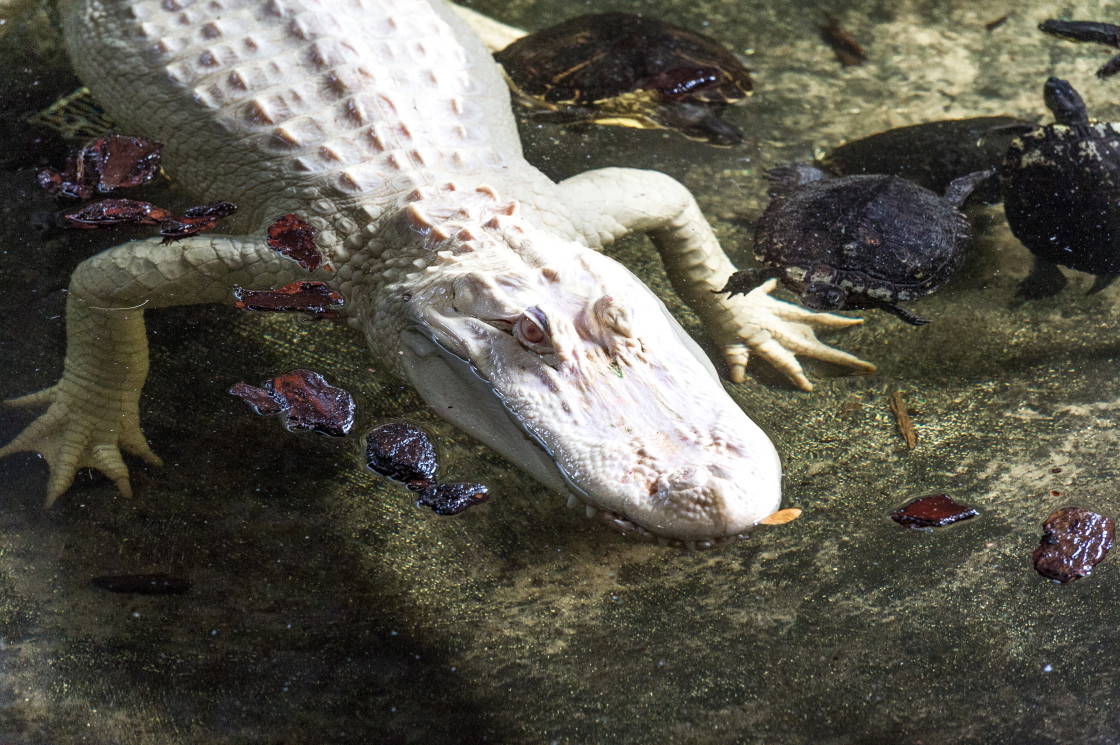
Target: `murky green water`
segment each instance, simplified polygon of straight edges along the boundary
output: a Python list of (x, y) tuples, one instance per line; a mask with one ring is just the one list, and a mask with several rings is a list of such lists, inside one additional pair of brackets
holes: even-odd
[[(1120, 740), (1116, 557), (1066, 587), (1044, 581), (1029, 565), (1043, 520), (1054, 506), (1077, 504), (1120, 517), (1119, 285), (1087, 297), (1091, 277), (1071, 273), (1071, 287), (1054, 298), (1016, 306), (1013, 293), (1030, 262), (995, 206), (970, 213), (977, 239), (965, 270), (937, 294), (911, 306), (935, 322), (916, 329), (878, 312), (828, 340), (879, 364), (878, 374), (861, 378), (808, 362), (817, 391), (797, 393), (761, 364), (733, 394), (774, 437), (787, 467), (786, 505), (804, 509), (801, 519), (723, 549), (692, 554), (634, 543), (564, 508), (564, 500), (437, 419), (411, 391), (370, 367), (360, 339), (341, 327), (198, 306), (150, 313), (153, 365), (143, 405), (147, 436), (167, 464), (158, 469), (133, 463), (134, 500), (123, 500), (105, 480), (85, 475), (49, 513), (40, 509), (46, 466), (29, 455), (0, 460), (0, 743), (610, 742), (777, 743), (1109, 743)], [(930, 119), (993, 114), (1044, 117), (1041, 84), (1052, 73), (1073, 81), (1099, 118), (1120, 119), (1116, 83), (1092, 77), (1109, 52), (1045, 37), (1034, 29), (1047, 16), (1118, 20), (1114, 3), (864, 2), (842, 6), (791, 2), (479, 2), (474, 7), (532, 28), (587, 10), (641, 10), (710, 33), (751, 59), (757, 93), (726, 116), (748, 132), (744, 147), (719, 150), (659, 132), (526, 126), (529, 158), (556, 177), (607, 164), (659, 168), (689, 184), (734, 259), (749, 265), (751, 226), (765, 205), (764, 168), (864, 134)], [(297, 366), (319, 369), (360, 397), (362, 424), (403, 416), (437, 434), (444, 452), (443, 474), (490, 484), (491, 501), (455, 519), (414, 509), (408, 493), (365, 472), (358, 442), (288, 434), (273, 420), (254, 417), (225, 391), (236, 380), (257, 382)], [(0, 180), (2, 395), (30, 392), (56, 380), (63, 354), (62, 285), (74, 264), (116, 237), (44, 234), (31, 226), (56, 205), (36, 188), (31, 169), (17, 169)], [(22, 25), (4, 39), (2, 96), (27, 111), (70, 89), (49, 39)], [(908, 497), (945, 491), (981, 510), (981, 517), (940, 533), (907, 532), (884, 517)], [(154, 571), (190, 577), (194, 588), (181, 596), (110, 595), (89, 585), (91, 576)], [(842, 68), (816, 35), (824, 8), (834, 11), (871, 54), (863, 68)], [(885, 397), (900, 389), (913, 410), (919, 446), (909, 451), (896, 431)], [(616, 251), (661, 290), (667, 286), (648, 243), (634, 239)], [(27, 419), (9, 412), (0, 419), (0, 441), (12, 437)], [(686, 326), (703, 336), (690, 313), (673, 304)], [(990, 32), (984, 24), (1010, 12), (1007, 21)]]

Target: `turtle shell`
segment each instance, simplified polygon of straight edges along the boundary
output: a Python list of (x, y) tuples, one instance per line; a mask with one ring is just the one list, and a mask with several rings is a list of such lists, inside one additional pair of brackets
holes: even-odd
[(1013, 233), (1033, 254), (1056, 264), (1098, 275), (1120, 274), (1120, 132), (1117, 124), (1090, 121), (1082, 126), (1051, 123), (1021, 137), (1009, 147), (999, 172), (1006, 218)]
[(568, 107), (569, 119), (582, 119), (642, 128), (664, 127), (719, 144), (735, 144), (742, 139), (739, 130), (717, 118), (719, 110), (750, 95), (752, 84), (748, 69), (726, 48), (706, 36), (642, 15), (615, 12), (580, 16), (523, 37), (495, 54), (519, 94), (556, 107)]
[(875, 307), (920, 297), (938, 288), (961, 267), (971, 234), (966, 218), (955, 206), (937, 194), (898, 176), (866, 175), (812, 181), (776, 195), (758, 223), (755, 238), (755, 257), (775, 269), (786, 286), (803, 295), (810, 285), (835, 285), (846, 291), (844, 303), (828, 309)]

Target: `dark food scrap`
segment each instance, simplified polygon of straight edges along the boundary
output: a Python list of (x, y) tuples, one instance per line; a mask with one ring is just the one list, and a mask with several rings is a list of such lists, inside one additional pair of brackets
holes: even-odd
[(159, 224), (172, 215), (169, 211), (155, 206), (148, 202), (126, 199), (105, 199), (87, 205), (75, 211), (64, 214), (64, 218), (70, 227), (86, 229), (90, 229), (109, 225), (134, 224), (154, 225)]
[(437, 468), (436, 449), (430, 437), (420, 428), (405, 422), (398, 421), (385, 423), (373, 429), (367, 436), (367, 464), (370, 469), (383, 476), (404, 483), (408, 489), (419, 493), (416, 505), (429, 507), (439, 515), (454, 515), (485, 501), (488, 496), (488, 488), (482, 484), (460, 482), (438, 483), (434, 479)]
[(308, 271), (315, 271), (322, 264), (322, 257), (317, 248), (314, 240), (315, 232), (313, 227), (294, 214), (289, 213), (281, 216), (268, 228), (268, 245), (279, 253), (295, 260)]
[(888, 403), (891, 411), (894, 415), (896, 419), (897, 428), (907, 445), (908, 449), (914, 449), (917, 444), (917, 434), (913, 426), (908, 410), (900, 392), (896, 390), (891, 392), (888, 398)]
[(250, 385), (244, 382), (239, 382), (230, 387), (230, 393), (241, 398), (253, 407), (256, 413), (263, 416), (272, 416), (281, 413), (285, 408), (279, 403), (268, 390)]
[(719, 117), (725, 108), (749, 95), (752, 87), (749, 71), (728, 49), (709, 37), (643, 15), (624, 13), (581, 15), (521, 38), (495, 54), (521, 98), (539, 117), (562, 121), (588, 121), (642, 128), (665, 128), (714, 144), (728, 146), (742, 142), (742, 131)]
[(147, 182), (158, 172), (162, 146), (160, 142), (137, 137), (130, 137), (119, 135), (109, 135), (88, 142), (68, 159), (65, 169), (61, 172), (46, 168), (39, 173), (40, 183), (51, 192), (80, 199), (88, 198), (96, 191), (106, 193), (118, 188), (135, 186)]
[(434, 484), (424, 489), (417, 500), (417, 505), (429, 507), (439, 515), (454, 515), (483, 502), (488, 498), (488, 490), (486, 486), (480, 484), (457, 482)]
[[(1039, 26), (1039, 30), (1051, 35), (1074, 41), (1097, 43), (1120, 49), (1120, 26), (1108, 23), (1088, 21), (1065, 21), (1050, 19), (1042, 22)], [(1096, 73), (1097, 77), (1102, 79), (1113, 75), (1120, 71), (1120, 55), (1117, 55), (1104, 64)]]
[(1009, 14), (1005, 14), (1001, 16), (985, 23), (984, 25), (986, 30), (990, 32), (993, 31), (1004, 24), (1009, 18)]
[(373, 429), (367, 436), (367, 464), (370, 469), (383, 476), (404, 483), (411, 491), (422, 491), (433, 485), (437, 466), (435, 446), (430, 437), (420, 428), (405, 422), (396, 421), (383, 424)]
[(150, 595), (182, 594), (190, 589), (191, 583), (188, 579), (161, 573), (142, 573), (138, 574), (112, 575), (94, 577), (91, 582), (97, 587), (111, 592)]
[(1040, 546), (1031, 554), (1035, 569), (1044, 576), (1062, 584), (1089, 575), (1096, 565), (1105, 559), (1114, 539), (1114, 522), (1109, 518), (1082, 508), (1066, 507), (1051, 514), (1044, 523)]
[(945, 526), (956, 522), (973, 518), (979, 514), (976, 509), (956, 502), (946, 494), (916, 498), (890, 514), (891, 519), (900, 524), (915, 529), (920, 529)]
[(839, 20), (832, 14), (825, 12), (826, 25), (821, 27), (821, 38), (834, 52), (843, 66), (855, 66), (862, 65), (867, 59), (867, 54), (851, 34), (839, 25)]
[(1010, 145), (999, 171), (1005, 216), (1012, 233), (1035, 255), (1032, 271), (1019, 287), (1018, 296), (1027, 300), (1060, 292), (1067, 282), (1057, 265), (1097, 275), (1090, 293), (1105, 289), (1120, 273), (1120, 249), (1115, 238), (1115, 227), (1120, 221), (1120, 124), (1090, 120), (1083, 98), (1067, 81), (1051, 76), (1044, 85), (1044, 99), (1056, 121), (1021, 136)]
[[(305, 369), (298, 369), (267, 382), (260, 389), (240, 381), (230, 388), (230, 392), (248, 402), (261, 415), (283, 414), (286, 426), (290, 430), (305, 429), (336, 437), (348, 435), (354, 425), (355, 405), (352, 395), (346, 390), (329, 385), (321, 374)], [(272, 400), (273, 404), (267, 404), (266, 398)]]
[(164, 238), (163, 243), (165, 244), (212, 229), (218, 221), (235, 213), (238, 207), (234, 204), (229, 202), (215, 202), (209, 204), (190, 208), (180, 217), (168, 218), (161, 223), (160, 235)]
[[(838, 175), (887, 174), (903, 177), (937, 193), (943, 193), (953, 180), (971, 173), (999, 167), (1012, 141), (1038, 128), (1034, 122), (1006, 116), (987, 116), (962, 119), (940, 120), (891, 129), (848, 142), (833, 149), (820, 159), (820, 165)], [(977, 186), (972, 197), (993, 205), (1001, 200), (998, 177), (993, 172), (992, 176)]]
[(315, 281), (298, 281), (274, 290), (252, 290), (236, 287), (233, 292), (236, 307), (248, 310), (263, 311), (302, 311), (309, 312), (320, 318), (332, 318), (338, 316), (338, 312), (332, 309), (343, 305), (344, 299), (341, 293), (333, 290), (323, 282)]
[(872, 175), (834, 178), (806, 164), (787, 164), (768, 171), (773, 198), (756, 227), (754, 255), (765, 267), (743, 270), (732, 274), (722, 292), (744, 293), (775, 276), (810, 309), (826, 311), (874, 307), (891, 313), (907, 323), (918, 325), (928, 322), (896, 303), (928, 295), (947, 281), (962, 266), (971, 237), (968, 221), (958, 209), (971, 190), (990, 175), (983, 171), (955, 179), (942, 196), (896, 176)]

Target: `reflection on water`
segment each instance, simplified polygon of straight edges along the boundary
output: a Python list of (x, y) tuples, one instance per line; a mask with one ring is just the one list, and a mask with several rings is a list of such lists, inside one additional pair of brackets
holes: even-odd
[[(761, 364), (733, 394), (771, 434), (785, 458), (786, 505), (803, 508), (802, 518), (721, 550), (691, 554), (634, 543), (584, 519), (520, 472), (438, 420), (410, 390), (370, 366), (360, 340), (344, 328), (294, 319), (249, 317), (225, 308), (181, 308), (151, 314), (152, 374), (142, 402), (147, 433), (165, 467), (132, 466), (136, 500), (123, 500), (105, 480), (86, 476), (48, 513), (40, 509), (46, 467), (29, 455), (0, 460), (0, 740), (13, 743), (416, 742), (894, 742), (1113, 742), (1117, 730), (1114, 601), (1118, 567), (1107, 560), (1089, 577), (1059, 588), (1035, 574), (1028, 561), (1050, 508), (1070, 503), (1120, 515), (1116, 310), (1120, 287), (1086, 296), (1092, 277), (1071, 274), (1071, 287), (1053, 298), (1016, 305), (1012, 296), (1030, 261), (995, 206), (972, 209), (975, 248), (960, 276), (913, 308), (936, 321), (915, 330), (882, 313), (831, 340), (880, 366), (876, 376), (857, 377), (809, 363), (817, 390), (799, 394)], [(1117, 119), (1115, 85), (1092, 77), (1107, 57), (1099, 49), (1044, 37), (1034, 27), (1048, 16), (1114, 20), (1109, 3), (864, 2), (838, 7), (784, 2), (595, 2), (579, 10), (642, 10), (714, 35), (750, 59), (757, 92), (725, 115), (748, 134), (745, 146), (722, 150), (660, 132), (525, 125), (527, 154), (554, 178), (607, 164), (659, 168), (688, 183), (735, 260), (749, 265), (751, 227), (767, 202), (761, 171), (853, 137), (930, 119), (1001, 114), (1047, 119), (1040, 87), (1052, 73), (1075, 82), (1098, 118)], [(359, 432), (386, 418), (405, 417), (438, 436), (444, 473), (490, 485), (491, 500), (455, 519), (413, 508), (408, 492), (365, 471), (357, 443), (288, 433), (272, 420), (251, 417), (225, 390), (236, 380), (257, 382), (298, 366), (322, 370), (361, 400)], [(52, 384), (62, 360), (62, 288), (70, 267), (114, 238), (38, 230), (55, 203), (39, 192), (6, 120), (9, 168), (1, 178), (4, 396)], [(71, 90), (50, 42), (23, 28), (4, 38), (4, 95), (26, 111)], [(980, 517), (937, 533), (905, 531), (884, 516), (909, 498), (942, 491), (980, 509)], [(191, 579), (188, 593), (162, 596), (116, 595), (90, 585), (93, 576), (158, 571)], [(571, 3), (478, 1), (474, 6), (515, 24), (538, 26), (570, 15)], [(864, 66), (843, 68), (818, 36), (827, 6), (869, 51)], [(660, 291), (668, 287), (647, 242), (634, 240), (616, 251)], [(902, 391), (919, 440), (911, 451), (897, 433), (887, 399)], [(27, 420), (7, 412), (0, 423), (4, 442)], [(670, 298), (672, 310), (698, 335), (695, 318)]]

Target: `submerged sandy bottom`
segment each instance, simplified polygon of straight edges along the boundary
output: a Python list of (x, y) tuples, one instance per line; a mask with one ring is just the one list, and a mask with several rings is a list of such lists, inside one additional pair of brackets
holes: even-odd
[[(1090, 577), (1062, 587), (1039, 578), (1028, 561), (1050, 509), (1071, 503), (1120, 517), (1117, 287), (1086, 297), (1091, 277), (1070, 273), (1071, 287), (1054, 298), (1016, 306), (1012, 296), (1030, 261), (995, 207), (972, 211), (976, 247), (963, 272), (937, 294), (909, 306), (935, 322), (915, 330), (882, 313), (828, 340), (879, 364), (878, 374), (860, 378), (808, 363), (817, 391), (797, 393), (761, 363), (733, 393), (777, 442), (788, 472), (785, 505), (804, 509), (801, 519), (721, 550), (693, 554), (635, 543), (583, 518), (501, 459), (442, 424), (410, 390), (370, 368), (360, 340), (341, 326), (245, 316), (224, 308), (185, 308), (150, 315), (153, 369), (144, 401), (146, 431), (165, 467), (133, 466), (136, 500), (124, 501), (104, 480), (85, 477), (49, 513), (40, 510), (46, 468), (32, 456), (0, 460), (0, 739), (12, 743), (567, 742), (1106, 743), (1120, 730), (1115, 600), (1120, 564), (1110, 558)], [(991, 32), (984, 26), (1012, 8), (1000, 3), (866, 3), (849, 5), (840, 20), (870, 51), (866, 66), (843, 69), (818, 39), (819, 11), (791, 3), (588, 3), (586, 10), (639, 9), (712, 34), (748, 57), (756, 75), (756, 96), (727, 115), (749, 134), (744, 147), (723, 151), (658, 132), (526, 126), (529, 157), (556, 177), (607, 164), (669, 171), (692, 187), (728, 250), (749, 264), (751, 225), (765, 206), (764, 168), (883, 128), (938, 118), (1004, 114), (1047, 119), (1040, 88), (1051, 73), (1072, 80), (1099, 118), (1117, 118), (1116, 83), (1092, 78), (1108, 51), (1044, 37), (1034, 26), (1054, 14), (1113, 21), (1108, 3), (1029, 4)], [(362, 426), (400, 416), (426, 427), (441, 440), (446, 475), (490, 484), (490, 502), (452, 520), (412, 508), (408, 493), (365, 472), (358, 442), (289, 434), (273, 420), (255, 418), (225, 390), (238, 379), (255, 383), (298, 366), (318, 369), (360, 397)], [(42, 236), (27, 225), (52, 205), (23, 169), (0, 182), (3, 396), (21, 394), (54, 382), (62, 360), (61, 287), (72, 264), (113, 240), (105, 236)], [(1, 42), (14, 89), (51, 99), (72, 84), (53, 69), (51, 43), (22, 29)], [(979, 509), (982, 516), (939, 533), (907, 532), (884, 517), (907, 498), (943, 491)], [(191, 578), (188, 594), (161, 597), (113, 595), (90, 586), (92, 576), (155, 570)], [(560, 20), (571, 4), (476, 2), (511, 22)], [(662, 290), (666, 284), (648, 243), (632, 240), (616, 252)], [(919, 445), (908, 451), (886, 404), (891, 390), (901, 391), (912, 410)], [(4, 413), (0, 441), (16, 434), (25, 418)], [(694, 318), (674, 303), (685, 325), (702, 336)]]

